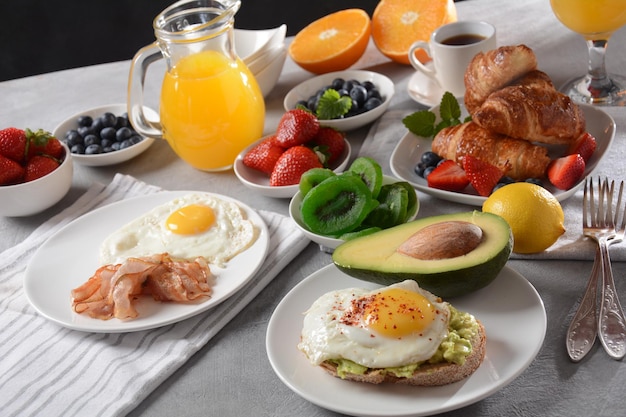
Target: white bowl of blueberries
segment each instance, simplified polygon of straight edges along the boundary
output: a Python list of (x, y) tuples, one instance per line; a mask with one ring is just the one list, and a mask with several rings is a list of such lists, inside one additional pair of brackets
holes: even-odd
[[(324, 74), (308, 80), (296, 86), (285, 96), (284, 107), (286, 111), (299, 107), (303, 107), (316, 114), (321, 124), (345, 132), (362, 127), (376, 120), (386, 111), (395, 92), (393, 82), (387, 77), (376, 72), (360, 70), (346, 70)], [(341, 111), (328, 110), (330, 106), (321, 103), (328, 100), (335, 101), (340, 99), (349, 105), (335, 106), (343, 110)], [(328, 90), (335, 91), (328, 94)]]
[[(127, 109), (126, 104), (111, 104), (79, 112), (71, 116), (56, 127), (53, 132), (54, 136), (68, 145), (74, 161), (82, 165), (91, 166), (103, 166), (117, 164), (133, 158), (148, 149), (155, 140), (141, 136), (133, 128), (129, 121), (126, 113)], [(157, 116), (153, 110), (145, 108), (147, 117)]]

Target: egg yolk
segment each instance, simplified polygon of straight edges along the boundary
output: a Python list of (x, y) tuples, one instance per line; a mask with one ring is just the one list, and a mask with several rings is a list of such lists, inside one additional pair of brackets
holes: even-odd
[(215, 215), (212, 209), (207, 206), (197, 204), (193, 204), (181, 208), (171, 213), (166, 221), (166, 228), (176, 234), (187, 235), (195, 234), (203, 232), (210, 228), (215, 222)]
[(377, 333), (388, 337), (397, 338), (420, 333), (429, 327), (436, 317), (436, 309), (428, 299), (419, 293), (398, 288), (391, 288), (368, 297), (363, 306), (363, 321), (368, 327)]

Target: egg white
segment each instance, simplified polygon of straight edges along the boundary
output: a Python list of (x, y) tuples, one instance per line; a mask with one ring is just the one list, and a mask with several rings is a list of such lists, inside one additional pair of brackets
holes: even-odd
[(399, 338), (391, 338), (377, 333), (362, 323), (355, 325), (348, 325), (341, 322), (342, 315), (350, 309), (352, 300), (380, 292), (383, 289), (369, 290), (353, 288), (329, 292), (318, 298), (308, 310), (304, 318), (300, 342), (298, 346), (315, 366), (329, 359), (348, 359), (358, 364), (371, 368), (396, 367), (424, 361), (432, 357), (447, 334), (450, 312), (447, 304), (431, 293), (420, 288), (415, 281), (408, 280), (385, 288), (396, 287), (421, 294), (429, 300), (438, 311), (435, 320), (423, 331)]
[[(139, 257), (165, 253), (169, 253), (171, 257), (192, 260), (201, 255), (211, 264), (222, 267), (232, 258), (250, 246), (258, 236), (257, 229), (237, 204), (208, 194), (195, 193), (182, 196), (157, 207), (120, 228), (107, 237), (101, 245), (99, 258), (102, 265), (120, 263), (130, 257)], [(193, 204), (209, 206), (215, 214), (215, 222), (210, 228), (200, 233), (185, 235), (173, 233), (166, 226), (166, 221), (171, 213), (181, 208)]]

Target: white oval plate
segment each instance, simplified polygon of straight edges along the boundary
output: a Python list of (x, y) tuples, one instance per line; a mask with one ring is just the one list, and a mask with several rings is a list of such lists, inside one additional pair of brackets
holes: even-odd
[(189, 193), (188, 191), (165, 192), (124, 200), (98, 209), (83, 215), (66, 226), (45, 242), (34, 255), (25, 273), (24, 287), (27, 298), (34, 308), (45, 317), (62, 326), (81, 331), (110, 333), (146, 330), (177, 322), (196, 315), (218, 305), (243, 287), (254, 275), (264, 261), (269, 244), (269, 233), (263, 219), (248, 206), (232, 198), (210, 193), (206, 194), (238, 204), (258, 229), (259, 236), (252, 246), (229, 261), (225, 269), (210, 265), (211, 271), (216, 277), (211, 298), (201, 303), (179, 303), (157, 302), (148, 297), (142, 297), (135, 304), (140, 315), (136, 319), (125, 321), (117, 319), (101, 320), (73, 312), (70, 291), (83, 284), (99, 268), (98, 257), (101, 242), (113, 231), (157, 206)]
[[(320, 245), (320, 249), (327, 251), (331, 251), (344, 242), (344, 240), (312, 233), (303, 222), (300, 209), (300, 206), (302, 202), (302, 196), (299, 190), (297, 192), (289, 203), (289, 213), (291, 218), (297, 227), (312, 241)], [(383, 180), (383, 184), (389, 184), (400, 181), (402, 181), (390, 176), (384, 175)], [(416, 193), (416, 198), (418, 198), (418, 206), (415, 215), (411, 218), (414, 219), (419, 211), (419, 199)]]
[[(154, 138), (143, 137), (142, 141), (134, 145), (127, 148), (112, 152), (93, 155), (78, 154), (72, 153), (73, 160), (82, 165), (87, 166), (105, 166), (117, 164), (132, 159), (147, 150), (154, 142)], [(69, 117), (58, 125), (53, 132), (54, 136), (62, 141), (67, 131), (78, 128), (77, 120), (79, 116), (88, 115), (94, 118), (101, 116), (107, 111), (119, 116), (127, 112), (127, 108), (126, 104), (110, 104), (82, 111)], [(144, 112), (149, 119), (153, 120), (159, 119), (156, 112), (150, 108), (144, 107)]]
[(346, 80), (355, 79), (361, 82), (367, 81), (371, 81), (379, 88), (383, 101), (381, 105), (371, 110), (361, 114), (341, 119), (327, 120), (320, 120), (320, 124), (326, 126), (331, 127), (344, 132), (356, 129), (366, 125), (372, 122), (381, 116), (388, 108), (395, 91), (393, 82), (387, 77), (376, 72), (359, 70), (347, 70), (324, 74), (305, 81), (298, 85), (288, 92), (284, 99), (284, 107), (286, 111), (294, 109), (298, 101), (307, 99), (321, 88), (330, 85), (335, 78), (342, 78)]
[[(431, 150), (432, 139), (417, 136), (409, 132), (399, 140), (390, 158), (390, 168), (394, 175), (412, 184), (417, 190), (445, 200), (475, 206), (481, 206), (487, 198), (478, 195), (469, 185), (463, 192), (446, 191), (428, 187), (427, 181), (415, 173), (414, 169), (424, 152)], [(544, 185), (559, 201), (563, 201), (575, 194), (578, 189), (583, 185), (585, 177), (593, 174), (599, 162), (609, 148), (615, 136), (616, 125), (612, 117), (600, 109), (588, 105), (580, 104), (585, 116), (587, 131), (595, 137), (597, 142), (596, 151), (587, 164), (583, 178), (574, 187), (565, 191), (557, 189), (544, 180)], [(439, 105), (431, 109), (438, 117), (439, 113)], [(462, 105), (462, 115), (461, 120), (467, 116), (467, 112)]]
[[(298, 184), (286, 186), (270, 186), (269, 181), (270, 177), (266, 174), (262, 172), (244, 165), (243, 160), (246, 153), (260, 142), (270, 137), (266, 136), (249, 146), (240, 153), (235, 160), (233, 168), (236, 175), (243, 185), (265, 196), (276, 198), (291, 198), (298, 192), (299, 186)], [(345, 145), (343, 154), (338, 158), (330, 168), (336, 172), (342, 172), (346, 167), (349, 161), (351, 154), (351, 145), (345, 138), (344, 140)]]
[(417, 387), (388, 384), (377, 385), (347, 381), (332, 376), (320, 367), (313, 366), (302, 352), (297, 349), (303, 322), (303, 313), (319, 297), (329, 291), (353, 287), (376, 288), (381, 286), (353, 278), (341, 272), (332, 264), (307, 277), (292, 289), (277, 306), (269, 322), (266, 337), (266, 349), (270, 363), (279, 378), (292, 390), (307, 400), (321, 407), (337, 412), (357, 416), (426, 416), (456, 409), (472, 404), (496, 392), (511, 382), (531, 364), (542, 346), (546, 331), (546, 314), (542, 300), (536, 290), (523, 276), (506, 266), (490, 285), (472, 294), (452, 299), (452, 306), (475, 315), (485, 326), (487, 337), (486, 357), (476, 372), (464, 380), (440, 387)]

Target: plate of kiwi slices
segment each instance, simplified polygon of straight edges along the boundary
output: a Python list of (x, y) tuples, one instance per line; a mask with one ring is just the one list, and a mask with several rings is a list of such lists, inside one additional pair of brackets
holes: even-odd
[(310, 239), (319, 244), (322, 251), (331, 252), (343, 242), (357, 237), (369, 234), (413, 220), (416, 216), (419, 209), (419, 201), (415, 190), (408, 182), (383, 174), (381, 167), (372, 157), (360, 157), (355, 159), (346, 171), (338, 173), (322, 168), (310, 170), (303, 174), (299, 184), (299, 190), (290, 201), (289, 214), (297, 226)]

